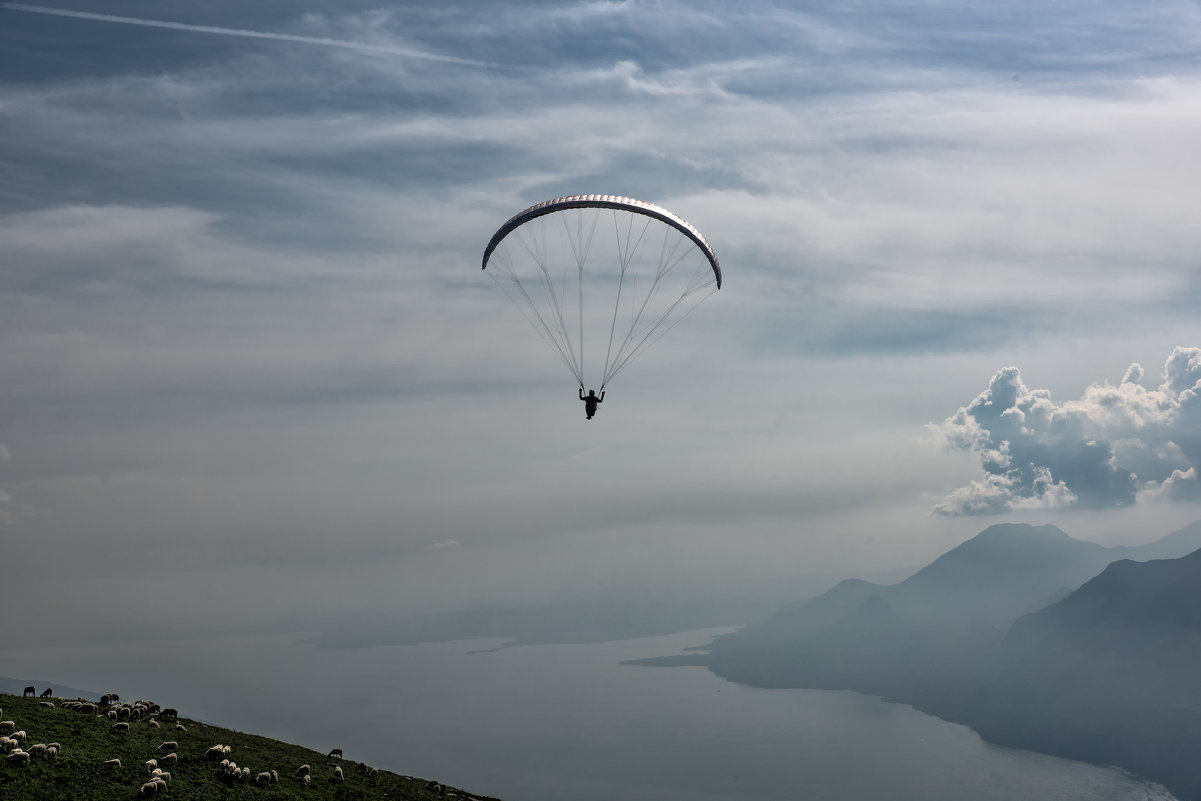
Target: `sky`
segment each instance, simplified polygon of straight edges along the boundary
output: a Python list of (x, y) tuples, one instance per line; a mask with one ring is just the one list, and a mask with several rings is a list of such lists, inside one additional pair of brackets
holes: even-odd
[[(1102, 545), (1147, 543), (1201, 517), (1201, 225), (1201, 9), (1196, 2), (841, 3), (616, 1), (400, 3), (56, 1), (52, 6), (0, 2), (0, 532), (4, 592), (37, 601), (0, 625), (7, 644), (329, 629), (344, 620), (392, 621), (429, 612), (817, 592), (838, 578), (916, 569), (994, 522), (1049, 522)], [(583, 192), (631, 196), (667, 207), (703, 232), (722, 262), (723, 287), (620, 376), (595, 420), (585, 421), (574, 379), (479, 268), (483, 247), (502, 222), (534, 202)]]

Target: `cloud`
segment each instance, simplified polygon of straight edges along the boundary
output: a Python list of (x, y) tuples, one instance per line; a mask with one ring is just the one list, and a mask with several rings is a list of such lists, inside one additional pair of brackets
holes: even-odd
[(1047, 389), (1029, 389), (1016, 366), (1003, 368), (993, 375), (987, 390), (932, 429), (940, 435), (948, 448), (976, 453), (985, 475), (950, 493), (932, 509), (938, 515), (996, 514), (1026, 508), (1113, 508), (1133, 505), (1140, 496), (1162, 500), (1201, 500), (1198, 470), (1201, 456), (1201, 347), (1176, 347), (1166, 361), (1161, 384), (1154, 390), (1143, 386), (1144, 369), (1136, 363), (1129, 367), (1118, 385), (1091, 384), (1080, 399), (1056, 403)]

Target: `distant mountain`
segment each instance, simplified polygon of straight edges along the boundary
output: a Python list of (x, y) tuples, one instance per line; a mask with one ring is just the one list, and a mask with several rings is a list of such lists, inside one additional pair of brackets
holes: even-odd
[[(732, 681), (760, 687), (846, 689), (905, 703), (948, 719), (968, 722), (969, 713), (1016, 743), (1022, 728), (1021, 712), (1015, 709), (1013, 719), (1004, 718), (1006, 692), (1017, 686), (1071, 687), (1070, 677), (1088, 650), (1073, 650), (1054, 680), (1045, 677), (1048, 665), (1031, 661), (1036, 653), (1060, 653), (1051, 648), (1059, 639), (1071, 644), (1064, 631), (1085, 625), (1068, 618), (1075, 613), (1082, 620), (1138, 620), (1129, 624), (1148, 637), (1150, 620), (1175, 625), (1172, 655), (1155, 681), (1177, 693), (1175, 702), (1133, 690), (1116, 677), (1109, 685), (1096, 678), (1096, 691), (1156, 704), (1185, 703), (1191, 715), (1201, 715), (1201, 704), (1190, 675), (1178, 675), (1191, 613), (1178, 608), (1170, 614), (1153, 590), (1136, 602), (1122, 595), (1121, 612), (1103, 606), (1103, 596), (1095, 589), (1120, 581), (1135, 559), (1179, 558), (1201, 548), (1200, 521), (1149, 545), (1111, 548), (1072, 538), (1054, 526), (1000, 525), (990, 527), (897, 584), (884, 586), (853, 580), (843, 582), (824, 594), (792, 605), (761, 622), (713, 640), (708, 653), (687, 658)], [(1041, 609), (1067, 616), (1056, 629), (1038, 615), (1043, 628), (1024, 617)], [(1201, 596), (1191, 601), (1172, 595), (1178, 606), (1201, 611)], [(1106, 664), (1115, 668), (1105, 676), (1124, 676), (1117, 660), (1125, 651), (1119, 649)], [(1123, 642), (1108, 628), (1096, 634), (1107, 642)], [(1035, 738), (1023, 742), (1026, 749), (1051, 750)], [(1139, 677), (1157, 676), (1141, 663)], [(670, 661), (645, 660), (641, 664), (674, 664)], [(1041, 631), (1046, 642), (1035, 645)], [(1101, 753), (1090, 746), (1081, 752)]]
[(1004, 639), (991, 672), (962, 713), (962, 719), (990, 740), (1077, 759), (1118, 765), (1162, 783), (1183, 799), (1201, 799), (1201, 554), (1201, 549), (1180, 559), (1144, 562), (1117, 561), (1064, 600), (1018, 620)]

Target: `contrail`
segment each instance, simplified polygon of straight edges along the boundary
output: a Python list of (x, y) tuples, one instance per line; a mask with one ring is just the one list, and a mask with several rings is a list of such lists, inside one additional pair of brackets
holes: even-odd
[(230, 36), (237, 36), (345, 48), (429, 60), (481, 67), (492, 66), (485, 62), (385, 45), (380, 45), (323, 37), (316, 37), (165, 21), (104, 14), (7, 2), (0, 2), (0, 9), (98, 21)]

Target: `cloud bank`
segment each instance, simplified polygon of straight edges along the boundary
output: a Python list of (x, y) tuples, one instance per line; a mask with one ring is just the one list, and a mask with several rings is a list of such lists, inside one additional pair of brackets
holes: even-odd
[(1001, 513), (1021, 509), (1069, 507), (1097, 509), (1131, 506), (1141, 497), (1175, 501), (1201, 499), (1198, 467), (1201, 463), (1201, 347), (1175, 347), (1165, 363), (1161, 384), (1153, 390), (1143, 386), (1144, 368), (1132, 363), (1119, 385), (1092, 384), (1079, 400), (1056, 402), (1047, 389), (1029, 389), (1016, 366), (997, 370), (985, 391), (942, 423), (931, 426), (949, 448), (978, 454), (985, 475), (945, 496), (932, 511), (949, 516)]

